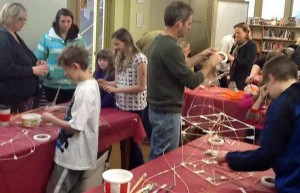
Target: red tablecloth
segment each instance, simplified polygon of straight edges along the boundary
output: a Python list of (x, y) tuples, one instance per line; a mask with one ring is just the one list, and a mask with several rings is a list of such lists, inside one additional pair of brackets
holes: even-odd
[[(10, 126), (4, 127), (0, 127), (0, 193), (43, 193), (52, 170), (56, 140), (58, 135), (58, 128), (52, 125), (48, 125), (42, 122), (40, 127), (32, 128), (24, 128), (20, 126), (19, 119), (13, 119)], [(99, 140), (99, 152), (106, 149), (113, 144), (130, 137), (133, 137), (135, 141), (139, 143), (142, 142), (146, 135), (139, 116), (136, 114), (108, 108), (108, 109), (101, 109), (101, 117), (102, 123), (100, 127)], [(44, 133), (51, 135), (51, 140), (47, 142), (39, 142), (33, 141), (33, 135)], [(13, 160), (15, 154), (18, 160)], [(39, 112), (42, 110), (40, 109), (33, 112)], [(28, 131), (27, 135), (23, 131)]]
[(183, 112), (182, 111), (183, 116), (187, 116), (188, 114), (189, 109), (191, 109), (196, 105), (208, 106), (209, 105), (213, 106), (222, 111), (228, 115), (237, 119), (241, 121), (245, 121), (246, 114), (247, 110), (245, 109), (241, 109), (239, 106), (239, 102), (238, 98), (242, 93), (242, 91), (239, 91), (236, 96), (231, 99), (229, 98), (232, 97), (227, 94), (232, 94), (231, 91), (225, 88), (217, 87), (210, 87), (206, 88), (197, 88), (193, 90), (187, 89), (185, 91), (185, 99), (184, 103)]
[[(203, 153), (204, 151), (212, 147), (207, 142), (208, 135), (206, 135), (183, 146), (183, 148), (179, 147), (179, 148), (166, 154), (165, 157), (162, 156), (135, 169), (132, 172), (134, 176), (131, 185), (132, 188), (139, 178), (146, 172), (147, 176), (138, 187), (135, 192), (150, 183), (155, 183), (160, 186), (166, 183), (168, 187), (174, 184), (174, 174), (170, 168), (176, 167), (175, 171), (178, 175), (176, 177), (176, 184), (170, 192), (175, 193), (187, 193), (185, 192), (196, 193), (200, 192), (207, 193), (213, 193), (217, 192), (224, 193), (238, 193), (243, 192), (239, 189), (242, 188), (248, 193), (252, 193), (275, 192), (274, 189), (267, 188), (261, 185), (260, 180), (262, 176), (274, 176), (273, 170), (269, 170), (265, 172), (255, 172), (249, 177), (250, 173), (246, 172), (233, 172), (225, 165), (221, 166), (215, 163), (213, 164), (204, 164), (201, 160), (207, 160), (211, 158)], [(229, 139), (221, 148), (227, 150), (241, 150), (258, 148), (257, 146), (244, 143)], [(208, 175), (199, 176), (182, 166), (183, 160), (187, 166), (192, 161), (197, 171), (205, 170)], [(104, 192), (102, 185), (84, 192), (87, 193), (100, 193)], [(221, 183), (220, 185), (214, 185), (206, 180), (207, 176), (212, 178), (215, 176), (214, 184)], [(220, 176), (224, 176), (226, 180), (222, 181)], [(229, 177), (231, 177), (232, 181), (228, 181)], [(193, 168), (190, 164), (189, 168)], [(239, 179), (241, 177), (244, 179)]]
[(110, 108), (106, 108), (108, 109), (102, 109), (101, 112), (101, 119), (103, 120), (109, 124), (104, 124), (102, 120), (102, 123), (100, 129), (99, 147), (100, 151), (104, 150), (111, 146), (111, 145), (121, 141), (127, 138), (132, 137), (138, 143), (144, 142), (143, 141), (146, 136), (145, 130), (143, 126), (142, 122), (139, 116), (138, 115), (134, 113), (126, 112), (116, 109)]
[[(207, 88), (197, 88), (193, 90), (187, 89), (185, 91), (185, 98), (183, 110), (182, 114), (187, 122), (190, 122), (185, 126), (194, 125), (190, 123), (202, 124), (197, 126), (203, 129), (215, 131), (219, 130), (223, 132), (221, 136), (225, 136), (237, 139), (238, 138), (242, 139), (246, 133), (246, 128), (251, 127), (250, 125), (246, 125), (244, 124), (246, 116), (247, 110), (239, 107), (239, 102), (241, 97), (245, 93), (242, 91), (235, 92), (231, 90), (225, 88), (217, 87), (209, 87)], [(201, 118), (200, 115), (205, 117)]]

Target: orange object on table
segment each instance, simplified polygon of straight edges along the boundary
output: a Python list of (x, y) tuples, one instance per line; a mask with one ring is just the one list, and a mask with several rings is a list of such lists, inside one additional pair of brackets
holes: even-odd
[[(185, 89), (184, 102), (182, 113), (183, 116), (187, 116), (190, 109), (198, 105), (207, 106), (211, 106), (220, 110), (228, 115), (237, 119), (244, 122), (246, 117), (247, 109), (243, 109), (239, 107), (239, 100), (243, 95), (244, 91), (238, 91), (237, 95), (235, 92), (226, 88), (216, 87), (211, 87), (207, 88), (197, 88), (193, 90), (187, 89)], [(201, 113), (201, 111), (198, 112)]]
[(224, 90), (222, 94), (225, 99), (239, 101), (242, 97), (244, 95), (244, 91), (239, 90), (239, 91), (236, 92), (232, 90)]

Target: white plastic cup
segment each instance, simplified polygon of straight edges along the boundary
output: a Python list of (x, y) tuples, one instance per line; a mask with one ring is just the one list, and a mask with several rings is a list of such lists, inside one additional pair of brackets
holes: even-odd
[(130, 182), (133, 176), (133, 175), (130, 171), (122, 169), (111, 169), (106, 171), (102, 174), (104, 181), (104, 192), (107, 193), (129, 193), (130, 189)]
[(0, 124), (1, 126), (5, 126), (9, 125), (10, 118), (10, 114), (11, 110), (9, 106), (1, 104), (0, 105)]

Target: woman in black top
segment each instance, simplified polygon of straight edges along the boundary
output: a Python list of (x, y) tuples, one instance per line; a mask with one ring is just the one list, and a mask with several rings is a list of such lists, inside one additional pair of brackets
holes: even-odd
[(0, 64), (0, 103), (11, 106), (11, 113), (22, 112), (28, 109), (27, 101), (38, 92), (38, 76), (46, 74), (48, 70), (47, 65), (42, 61), (37, 62), (37, 59), (17, 33), (19, 31), (23, 28), (26, 20), (27, 14), (26, 10), (23, 5), (16, 3), (11, 3), (9, 2), (1, 9), (0, 14)]
[(235, 44), (231, 50), (230, 54), (228, 54), (228, 58), (231, 63), (230, 74), (230, 80), (236, 82), (236, 85), (239, 90), (243, 90), (246, 85), (245, 81), (248, 75), (249, 77), (251, 70), (251, 69), (256, 59), (257, 53), (257, 48), (255, 42), (251, 40), (250, 30), (249, 26), (245, 23), (239, 23), (234, 26), (235, 34)]

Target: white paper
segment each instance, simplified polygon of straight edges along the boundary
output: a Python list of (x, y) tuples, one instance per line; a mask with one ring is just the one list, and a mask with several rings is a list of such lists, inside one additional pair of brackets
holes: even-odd
[(143, 13), (137, 13), (136, 18), (136, 27), (140, 27), (139, 28), (143, 27), (143, 22), (144, 18)]
[(88, 20), (90, 20), (90, 9), (86, 8), (84, 10), (84, 17)]

